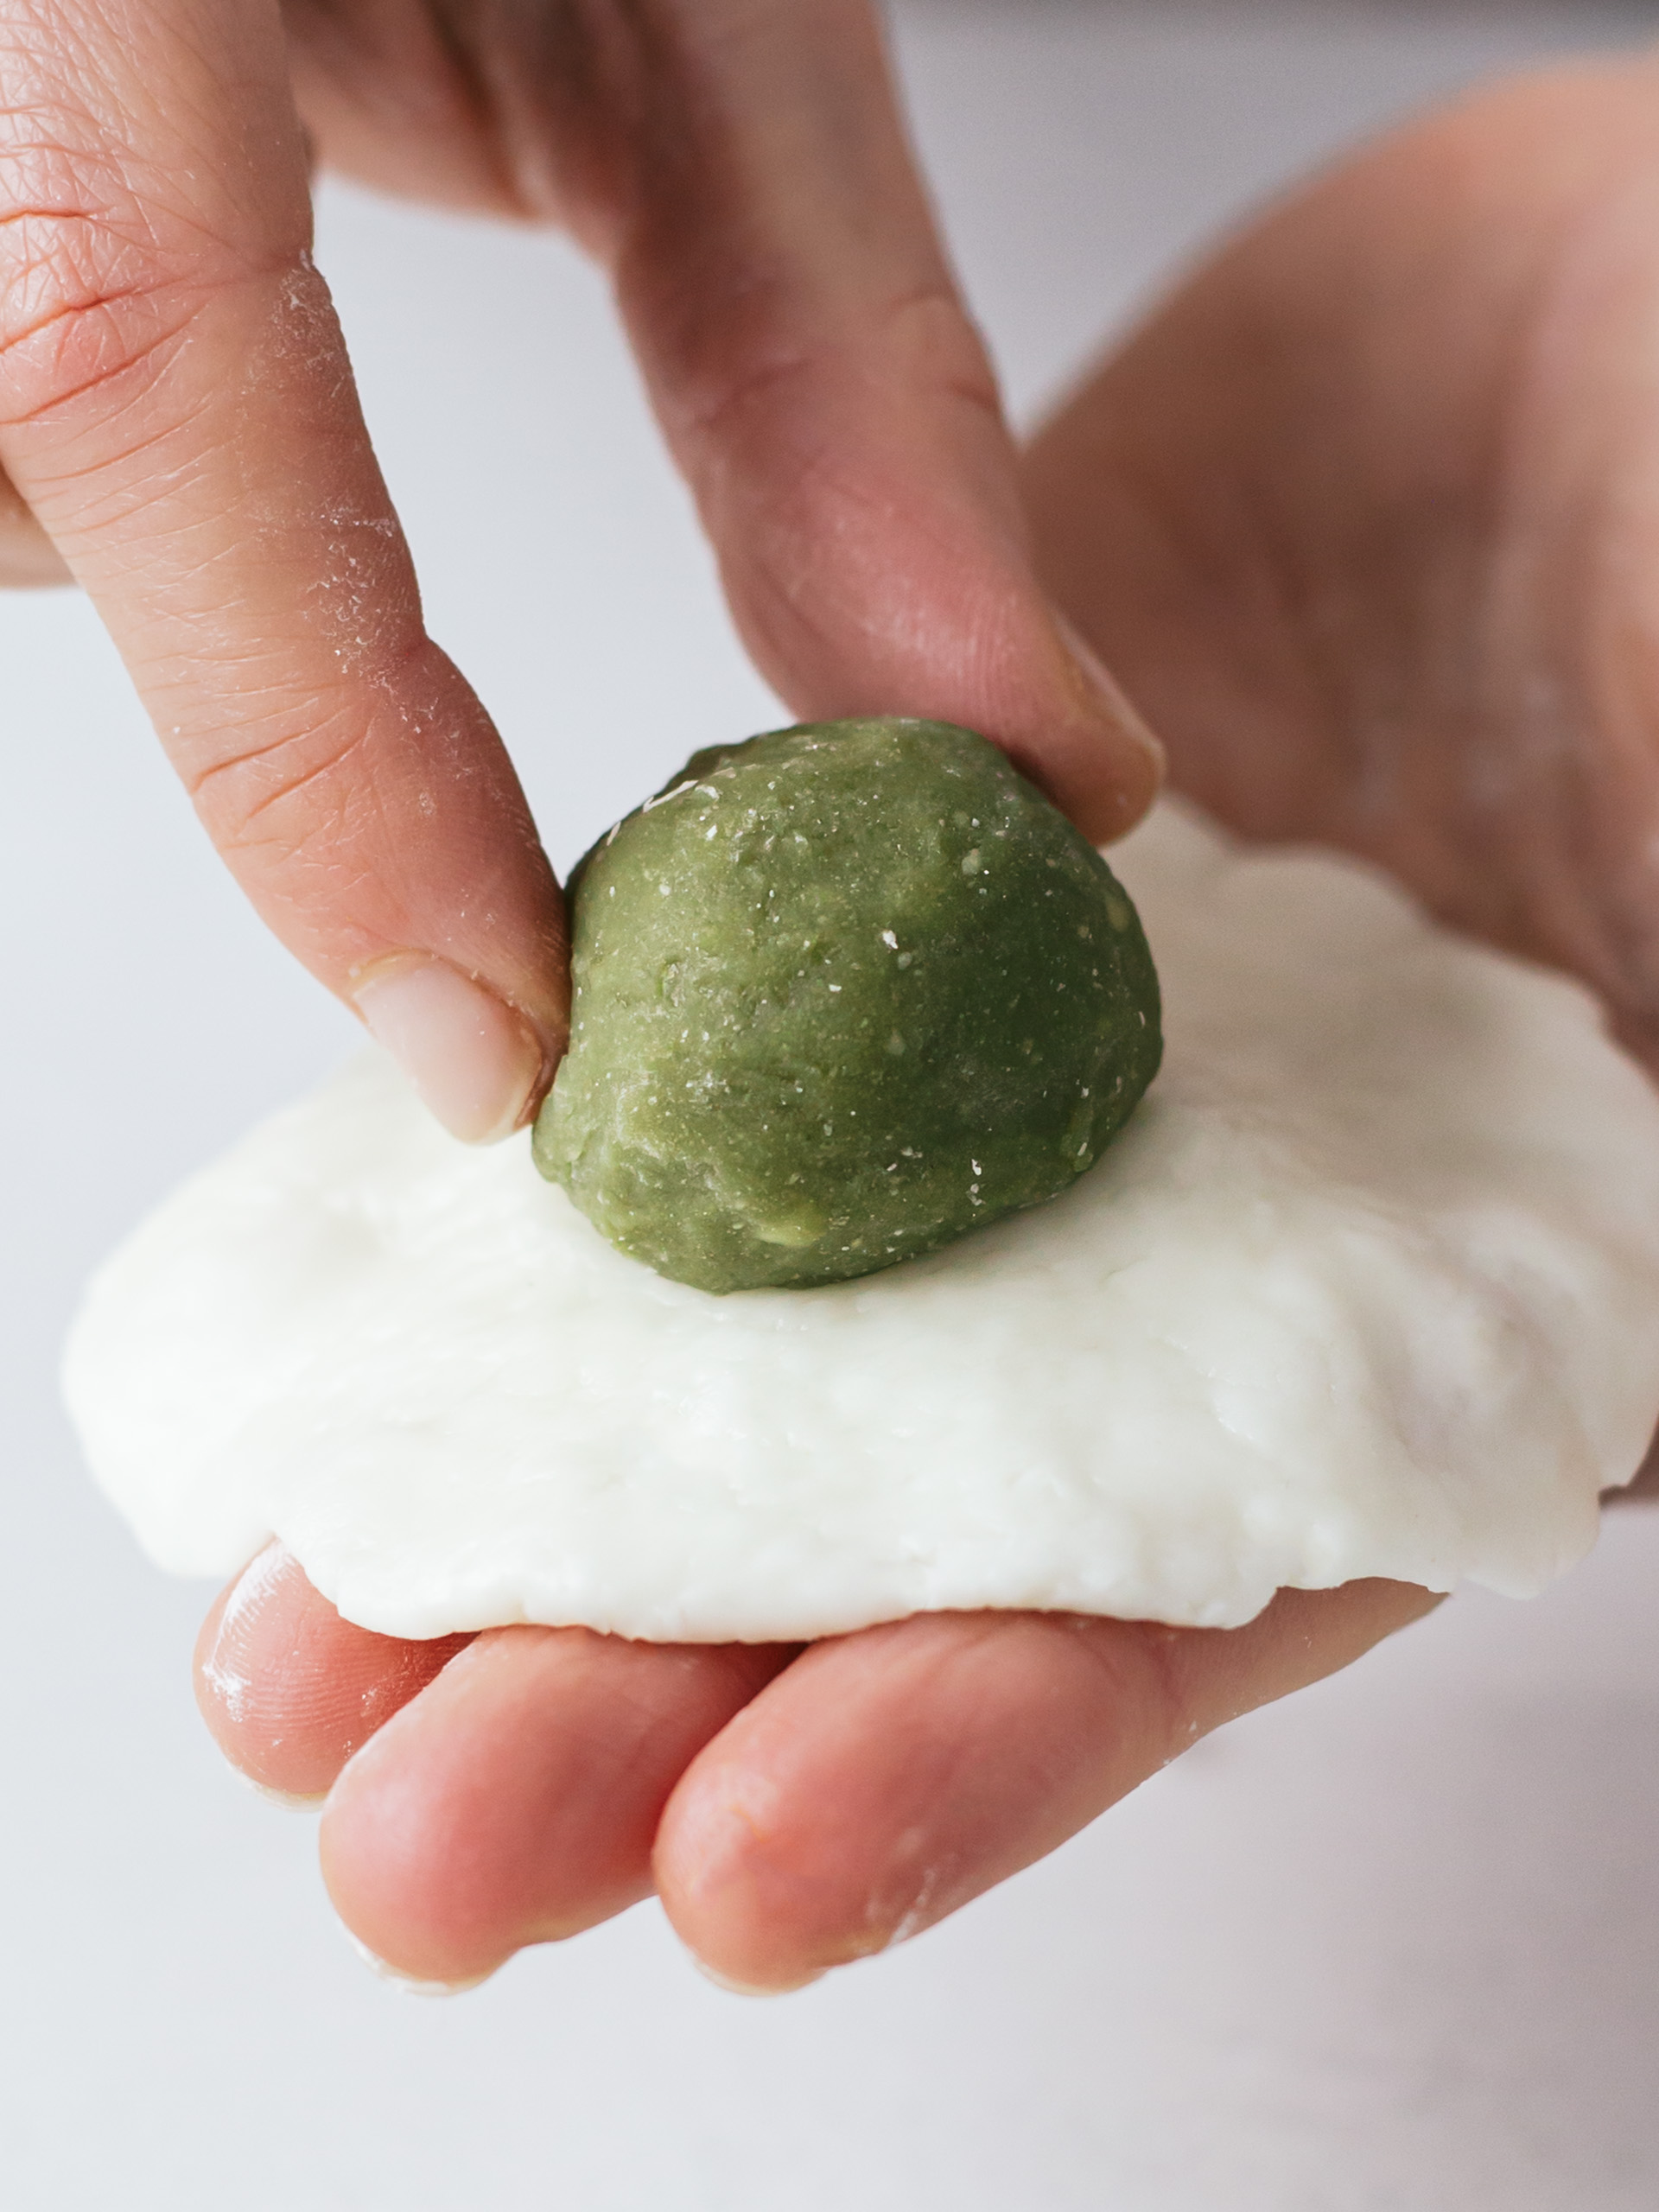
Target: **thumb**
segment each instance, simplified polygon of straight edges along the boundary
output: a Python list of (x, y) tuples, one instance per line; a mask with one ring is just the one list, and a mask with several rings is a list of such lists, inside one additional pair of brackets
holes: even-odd
[(442, 1119), (469, 1138), (500, 1135), (531, 1112), (563, 1045), (567, 990), (559, 895), (510, 762), (482, 707), (425, 632), (409, 553), (370, 448), (331, 301), (309, 258), (309, 195), (275, 0), (9, 0), (0, 79), (8, 129), (0, 162), (0, 463), (99, 609), (213, 841), (276, 933), (392, 1048)]

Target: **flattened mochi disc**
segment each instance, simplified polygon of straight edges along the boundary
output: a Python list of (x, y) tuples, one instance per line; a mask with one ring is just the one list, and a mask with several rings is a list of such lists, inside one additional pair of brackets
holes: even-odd
[(531, 1164), (527, 1136), (476, 1149), (448, 1137), (384, 1059), (366, 1058), (265, 1125), (165, 1203), (99, 1272), (73, 1331), (67, 1395), (94, 1471), (159, 1562), (186, 1573), (229, 1574), (274, 1532), (350, 1619), (415, 1637), (526, 1619), (665, 1640), (810, 1638), (928, 1608), (1050, 1607), (1220, 1627), (1249, 1619), (1279, 1588), (1385, 1575), (1446, 1590), (1465, 1578), (1517, 1595), (1538, 1589), (1594, 1540), (1599, 1491), (1637, 1470), (1659, 1413), (1659, 1101), (1580, 988), (1439, 931), (1371, 873), (1331, 855), (1240, 850), (1169, 804), (1113, 855), (1144, 916), (1165, 986), (1167, 1059), (1157, 1084), (1096, 1167), (1057, 1197), (908, 1265), (822, 1287), (709, 1295), (620, 1254)]
[(575, 1005), (571, 1046), (535, 1131), (536, 1161), (613, 1243), (667, 1275), (714, 1292), (830, 1282), (887, 1268), (1054, 1196), (1094, 1163), (1152, 1081), (1160, 1054), (1158, 984), (1138, 917), (1105, 861), (995, 747), (969, 731), (925, 721), (874, 720), (802, 726), (702, 753), (586, 856), (572, 883)]

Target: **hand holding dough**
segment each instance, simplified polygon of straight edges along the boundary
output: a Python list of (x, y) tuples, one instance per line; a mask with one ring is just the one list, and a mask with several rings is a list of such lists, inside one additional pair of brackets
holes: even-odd
[(930, 1608), (1059, 1608), (1214, 1627), (1250, 1619), (1278, 1589), (1384, 1576), (1443, 1590), (1466, 1578), (1516, 1595), (1537, 1590), (1593, 1541), (1599, 1491), (1635, 1472), (1659, 1414), (1659, 1103), (1579, 988), (1436, 930), (1369, 872), (1329, 855), (1243, 852), (1170, 806), (1117, 853), (1165, 979), (1166, 1070), (1117, 1144), (1063, 1197), (927, 1258), (849, 1284), (713, 1297), (616, 1253), (530, 1165), (525, 1141), (479, 1154), (438, 1131), (381, 1064), (362, 1063), (251, 1137), (162, 1209), (102, 1272), (73, 1334), (68, 1398), (98, 1474), (158, 1560), (187, 1572), (230, 1572), (274, 1530), (349, 1619), (406, 1637), (529, 1619), (664, 1640), (811, 1638)]

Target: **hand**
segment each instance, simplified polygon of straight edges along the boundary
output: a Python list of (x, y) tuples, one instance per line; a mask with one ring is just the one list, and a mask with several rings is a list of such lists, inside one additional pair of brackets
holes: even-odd
[(1648, 58), (1522, 79), (1390, 139), (1273, 213), (1189, 284), (1052, 422), (1028, 454), (1024, 477), (1050, 588), (1161, 727), (1175, 783), (1247, 836), (1328, 841), (1377, 860), (1454, 924), (1586, 979), (1605, 997), (1631, 1046), (1659, 1064), (1659, 60)]
[(795, 1649), (648, 1645), (575, 1630), (513, 1628), (411, 1645), (346, 1624), (274, 1546), (219, 1599), (196, 1649), (198, 1701), (221, 1748), (252, 1780), (293, 1800), (327, 1798), (321, 1830), (324, 1875), (345, 1923), (377, 1956), (414, 1980), (461, 1986), (486, 1974), (521, 1946), (571, 1936), (657, 1891), (681, 1936), (715, 1978), (755, 1993), (790, 1988), (919, 1931), (1053, 1847), (1218, 1724), (1337, 1669), (1436, 1602), (1425, 1592), (1377, 1580), (1325, 1592), (1286, 1592), (1249, 1628), (1222, 1633), (1058, 1615), (927, 1615)]
[[(1156, 785), (1158, 751), (1108, 680), (1058, 628), (1031, 574), (1011, 448), (983, 353), (963, 313), (912, 171), (864, 0), (545, 0), (541, 7), (363, 0), (294, 6), (285, 31), (275, 0), (159, 0), (137, 12), (84, 0), (0, 1), (0, 582), (80, 581), (105, 620), (211, 835), (277, 934), (397, 1052), (442, 1117), (465, 1136), (496, 1135), (533, 1111), (563, 1042), (566, 982), (559, 898), (510, 765), (480, 704), (426, 634), (408, 554), (365, 436), (332, 304), (311, 263), (305, 118), (323, 156), (405, 190), (569, 226), (609, 263), (668, 436), (700, 499), (743, 631), (765, 671), (802, 714), (912, 710), (965, 721), (995, 736), (1096, 835), (1127, 828)], [(322, 1625), (324, 1708), (357, 1685), (355, 1726), (397, 1706), (444, 1652), (359, 1645)], [(762, 1658), (643, 1655), (653, 1682), (689, 1685), (677, 1719), (682, 1764), (725, 1679), (754, 1683)], [(488, 1638), (442, 1687), (451, 1696), (502, 1648), (508, 1684), (550, 1640)], [(296, 1743), (340, 1762), (348, 1740), (299, 1716)], [(639, 1878), (623, 1840), (611, 1850), (624, 1887)]]
[[(74, 575), (92, 594), (212, 836), (270, 925), (400, 1058), (443, 1119), (467, 1137), (499, 1135), (533, 1112), (563, 1046), (568, 988), (559, 896), (511, 766), (480, 702), (426, 634), (408, 553), (367, 441), (330, 299), (311, 262), (307, 157), (278, 0), (0, 0), (0, 580)], [(909, 161), (866, 0), (297, 0), (290, 18), (298, 87), (321, 153), (405, 188), (569, 226), (610, 264), (666, 432), (698, 495), (743, 630), (765, 671), (803, 714), (914, 710), (970, 722), (996, 737), (1097, 833), (1128, 826), (1155, 788), (1158, 754), (1122, 701), (1064, 639), (1030, 572), (1010, 446), (983, 353), (962, 310)]]
[[(1632, 1037), (1653, 1040), (1654, 658), (1644, 594), (1659, 502), (1659, 174), (1650, 151), (1659, 66), (1646, 62), (1514, 86), (1385, 143), (1268, 217), (1177, 296), (1035, 442), (1027, 475), (1043, 565), (1054, 594), (1152, 707), (1170, 739), (1176, 779), (1248, 834), (1329, 837), (1377, 856), (1460, 923), (1575, 969), (1608, 992)], [(1218, 1721), (1337, 1668), (1432, 1601), (1396, 1584), (1282, 1595), (1256, 1624), (1228, 1634), (1053, 1617), (923, 1618), (791, 1652), (650, 1649), (569, 1631), (506, 1630), (456, 1646), (404, 1646), (346, 1626), (281, 1554), (269, 1554), (214, 1611), (201, 1642), (203, 1709), (231, 1757), (268, 1785), (330, 1796), (321, 1830), (325, 1870), (345, 1918), (378, 1953), (416, 1976), (456, 1981), (486, 1971), (518, 1944), (574, 1932), (657, 1885), (679, 1932), (715, 1970), (748, 1986), (783, 1987), (927, 1924), (1058, 1842)]]
[(697, 500), (739, 627), (760, 671), (804, 718), (908, 711), (961, 721), (992, 735), (1094, 836), (1120, 835), (1149, 804), (1161, 770), (1159, 748), (1103, 669), (1059, 630), (1033, 582), (1014, 459), (992, 373), (946, 264), (903, 131), (869, 0), (286, 0), (300, 106), (326, 160), (374, 186), (570, 231), (607, 267), (660, 423)]

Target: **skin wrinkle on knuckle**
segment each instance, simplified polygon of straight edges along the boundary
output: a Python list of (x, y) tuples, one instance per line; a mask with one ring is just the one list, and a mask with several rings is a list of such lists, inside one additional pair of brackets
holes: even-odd
[[(35, 480), (48, 491), (85, 487), (102, 496), (96, 512), (99, 523), (118, 528), (141, 514), (146, 518), (145, 567), (153, 550), (183, 546), (190, 532), (188, 524), (165, 512), (168, 503), (181, 490), (190, 487), (195, 470), (190, 437), (209, 410), (206, 396), (197, 396), (161, 421), (142, 421), (133, 428), (129, 443), (110, 443), (108, 435), (124, 413), (141, 414), (141, 395), (134, 394), (119, 411), (105, 419), (96, 459), (34, 470)], [(177, 575), (187, 579), (198, 559), (191, 555)], [(153, 464), (149, 474), (142, 474), (134, 465), (148, 460)]]
[[(152, 362), (143, 364), (150, 372), (119, 394), (106, 385), (102, 395), (112, 403), (99, 422), (97, 455), (66, 465), (61, 454), (44, 467), (35, 456), (31, 478), (37, 499), (73, 505), (73, 519), (61, 532), (68, 544), (120, 538), (133, 523), (142, 520), (142, 532), (129, 555), (112, 543), (105, 558), (110, 570), (153, 589), (160, 579), (180, 587), (204, 565), (188, 542), (194, 531), (188, 522), (168, 515), (168, 504), (180, 491), (190, 488), (196, 449), (192, 435), (208, 407), (205, 397), (176, 404), (158, 422), (147, 404), (150, 390), (165, 372)], [(128, 416), (136, 418), (130, 432), (118, 443), (111, 435)], [(64, 405), (62, 394), (37, 413), (43, 419)]]
[[(337, 742), (326, 745), (318, 759), (303, 758), (311, 733), (297, 735), (257, 754), (257, 797), (213, 807), (218, 845), (226, 854), (280, 849), (296, 864), (303, 864), (311, 848), (318, 847), (335, 866), (340, 853), (367, 833), (391, 826), (391, 811), (353, 771), (372, 745), (372, 733), (360, 728)], [(297, 808), (302, 827), (296, 836), (292, 825), (272, 818)], [(272, 769), (273, 754), (285, 765), (294, 755), (293, 766)], [(211, 777), (198, 784), (197, 797)]]
[(261, 207), (251, 231), (245, 210), (196, 205), (188, 147), (178, 147), (181, 172), (192, 185), (124, 145), (122, 117), (102, 120), (49, 90), (13, 94), (0, 120), (0, 419), (13, 429), (110, 389), (152, 390), (186, 347), (204, 308), (245, 284), (277, 283), (289, 326), (316, 292), (327, 313), (327, 294), (309, 263), (308, 228)]
[(19, 106), (14, 93), (0, 122), (0, 374), (23, 390), (7, 412), (30, 414), (90, 383), (102, 382), (132, 358), (149, 352), (166, 328), (138, 328), (145, 305), (160, 302), (183, 272), (179, 257), (163, 247), (157, 218), (143, 189), (107, 149), (96, 123), (37, 94), (37, 102)]
[[(175, 764), (193, 803), (213, 820), (216, 840), (226, 851), (251, 850), (267, 843), (314, 843), (334, 849), (372, 826), (394, 826), (410, 812), (407, 778), (395, 770), (410, 742), (423, 760), (429, 753), (431, 712), (404, 711), (397, 696), (424, 642), (415, 639), (367, 677), (359, 671), (343, 671), (337, 701), (315, 694), (296, 704), (271, 688), (280, 703), (268, 703), (257, 694), (245, 694), (242, 703), (263, 729), (254, 741), (199, 761), (193, 741), (174, 747)], [(476, 771), (463, 753), (452, 747), (441, 762), (430, 763), (414, 799), (415, 811), (429, 819), (438, 811), (430, 785), (436, 772), (447, 782), (467, 781)], [(297, 842), (271, 818), (302, 801), (308, 814)], [(387, 713), (398, 726), (402, 741), (388, 748)], [(270, 724), (279, 718), (287, 725), (271, 733)]]
[(608, 5), (599, 10), (560, 0), (514, 17), (511, 38), (524, 67), (504, 73), (492, 50), (502, 30), (499, 11), (454, 4), (455, 0), (429, 0), (425, 10), (462, 110), (467, 114), (496, 194), (510, 212), (528, 221), (579, 219), (582, 194), (572, 188), (569, 127), (582, 110), (560, 92), (572, 78), (593, 92), (604, 82), (607, 22), (618, 12)]
[[(29, 321), (20, 322), (0, 314), (0, 427), (16, 432), (79, 404), (82, 409), (107, 391), (130, 400), (133, 385), (153, 385), (186, 337), (190, 312), (176, 302), (171, 317), (157, 313), (162, 304), (154, 290), (83, 288), (71, 283), (73, 295), (43, 303), (35, 299)], [(0, 296), (12, 309), (16, 295), (0, 272)]]
[[(963, 545), (964, 519), (958, 508), (936, 498), (907, 496), (907, 483), (897, 491), (888, 454), (848, 450), (828, 429), (784, 456), (767, 455), (762, 474), (766, 486), (762, 512), (744, 517), (747, 527), (727, 552), (728, 568), (741, 563), (745, 599), (784, 608), (831, 647), (851, 619), (863, 625), (872, 637), (920, 637), (940, 613), (929, 575), (934, 565), (948, 562), (953, 578), (951, 632), (958, 637), (974, 627), (961, 612), (965, 597), (976, 609), (1017, 597), (1007, 575), (991, 573), (979, 549)], [(713, 455), (701, 490), (716, 517), (730, 504), (746, 506), (740, 486), (736, 502), (721, 480), (732, 468), (723, 455)], [(887, 573), (887, 590), (873, 597), (856, 586), (859, 548), (867, 548)], [(835, 605), (826, 597), (825, 582), (833, 582), (850, 605)], [(909, 558), (893, 558), (899, 537), (910, 542)], [(836, 556), (829, 579), (823, 572), (826, 550)]]
[(332, 818), (307, 834), (219, 841), (219, 849), (233, 868), (257, 868), (261, 910), (279, 918), (289, 938), (348, 981), (410, 932), (407, 912), (389, 893), (373, 861), (355, 856), (352, 826)]
[(960, 398), (993, 418), (1000, 429), (1003, 420), (1000, 391), (983, 341), (953, 283), (943, 275), (896, 293), (877, 310), (877, 327), (884, 329), (922, 391)]
[[(537, 122), (550, 123), (559, 103), (551, 91), (561, 73), (544, 65), (571, 34), (572, 9), (559, 2), (532, 11), (519, 11), (505, 37), (524, 67), (507, 79), (487, 60), (492, 42), (502, 36), (500, 12), (428, 0), (419, 16), (430, 37), (423, 59), (435, 71), (442, 92), (411, 99), (410, 113), (441, 105), (457, 118), (454, 135), (470, 140), (483, 175), (483, 197), (501, 213), (524, 220), (546, 219), (557, 214), (557, 189), (550, 194), (545, 173), (557, 134), (526, 127), (517, 112), (523, 106)], [(317, 49), (327, 79), (361, 106), (382, 104), (391, 58), (383, 50), (351, 49), (340, 11), (309, 1), (292, 13), (302, 26), (311, 26), (304, 43)]]
[[(200, 771), (181, 770), (188, 796), (226, 855), (278, 847), (302, 859), (304, 847), (319, 843), (336, 860), (343, 848), (372, 821), (385, 821), (387, 811), (367, 787), (372, 778), (352, 775), (353, 766), (372, 744), (373, 733), (359, 713), (345, 708), (321, 721), (308, 720), (271, 739)], [(296, 808), (297, 821), (287, 819), (287, 810)]]
[[(330, 964), (353, 979), (374, 957), (414, 935), (427, 949), (456, 961), (467, 974), (479, 974), (468, 950), (481, 931), (487, 937), (513, 899), (512, 874), (520, 855), (490, 846), (481, 851), (443, 914), (430, 912), (429, 852), (411, 838), (411, 811), (406, 791), (374, 776), (346, 777), (336, 791), (326, 771), (302, 783), (295, 794), (296, 821), (284, 820), (282, 803), (271, 799), (244, 817), (211, 807), (203, 813), (220, 853), (232, 862), (258, 862), (264, 904), (286, 913), (289, 936), (308, 937), (330, 950)], [(476, 842), (456, 834), (447, 840), (457, 867)], [(416, 810), (424, 821), (440, 818), (437, 808), (421, 808), (417, 793)]]
[[(904, 453), (896, 470), (891, 434), (879, 445), (843, 437), (832, 424), (811, 429), (817, 418), (808, 409), (798, 423), (772, 428), (777, 443), (755, 459), (735, 464), (728, 451), (713, 447), (697, 463), (695, 478), (703, 505), (717, 521), (735, 508), (746, 525), (726, 557), (741, 560), (752, 598), (779, 601), (802, 620), (823, 606), (824, 555), (868, 545), (896, 583), (911, 582), (867, 606), (860, 594), (852, 611), (889, 635), (907, 601), (914, 600), (918, 630), (938, 616), (935, 591), (922, 577), (936, 563), (958, 569), (957, 600), (967, 578), (986, 565), (984, 549), (963, 543), (965, 535), (979, 536), (979, 516), (964, 516), (958, 494), (946, 499), (916, 467), (913, 448)], [(902, 535), (914, 548), (910, 563), (892, 560), (893, 544)], [(814, 625), (825, 632), (827, 643), (844, 627), (846, 614), (828, 624), (820, 613)], [(987, 578), (981, 596), (1011, 588), (1006, 577)], [(746, 512), (758, 486), (761, 514)]]
[[(223, 601), (235, 577), (237, 556), (220, 546), (181, 565), (174, 581), (181, 585), (194, 575), (206, 581), (202, 607), (193, 620), (189, 650), (192, 664), (236, 677), (240, 721), (259, 732), (278, 724), (274, 734), (232, 746), (217, 725), (202, 733), (175, 728), (174, 756), (193, 798), (213, 777), (278, 753), (290, 740), (309, 736), (338, 715), (391, 711), (416, 727), (432, 723), (436, 708), (409, 696), (417, 663), (434, 651), (392, 575), (389, 589), (372, 581), (355, 588), (361, 594), (342, 610), (329, 601), (326, 584), (302, 586), (283, 611), (283, 623), (251, 637)], [(379, 611), (375, 626), (387, 636), (372, 635), (365, 604), (372, 601)], [(195, 534), (200, 517), (178, 525), (181, 537)], [(213, 574), (221, 565), (231, 570), (231, 581), (221, 588)], [(228, 527), (223, 516), (209, 518), (215, 531)]]
[(810, 422), (819, 413), (814, 391), (796, 403), (798, 388), (816, 383), (834, 393), (859, 391), (882, 413), (894, 415), (902, 401), (961, 400), (1002, 430), (1000, 396), (981, 341), (946, 278), (918, 283), (883, 301), (855, 302), (856, 317), (817, 331), (796, 328), (793, 301), (763, 296), (782, 288), (763, 287), (761, 298), (747, 301), (737, 325), (721, 324), (702, 303), (696, 328), (673, 338), (685, 389), (662, 399), (671, 435), (696, 448), (725, 449), (746, 416), (793, 414)]
[[(782, 656), (811, 710), (848, 712), (878, 702), (834, 682), (830, 668), (845, 662), (849, 633), (863, 638), (864, 686), (881, 685), (884, 664), (925, 665), (938, 651), (938, 573), (951, 576), (952, 690), (976, 689), (988, 699), (1019, 698), (1030, 650), (1031, 603), (1025, 576), (1025, 531), (1011, 485), (1000, 491), (995, 453), (1007, 440), (994, 388), (939, 364), (932, 392), (913, 379), (910, 398), (931, 429), (921, 448), (908, 431), (897, 447), (905, 411), (869, 383), (866, 367), (833, 349), (795, 352), (761, 365), (702, 411), (695, 451), (683, 455), (711, 531), (725, 549), (726, 581), (752, 645)], [(928, 448), (963, 435), (982, 448), (973, 475), (983, 494), (965, 509), (960, 478), (928, 462)], [(913, 580), (908, 593), (868, 593), (858, 579), (874, 566)], [(868, 418), (856, 435), (844, 432), (849, 405)], [(977, 340), (947, 302), (950, 321), (977, 352)], [(951, 412), (965, 407), (973, 420), (952, 430)], [(910, 542), (904, 557), (893, 558), (899, 537)], [(721, 416), (748, 410), (747, 424)]]
[[(183, 359), (208, 311), (226, 302), (239, 287), (267, 285), (290, 266), (282, 258), (224, 272), (147, 270), (128, 283), (95, 281), (51, 256), (40, 265), (47, 297), (35, 287), (27, 321), (16, 319), (16, 291), (0, 253), (0, 426), (14, 430), (64, 414), (84, 419), (94, 400), (109, 398), (118, 412), (152, 401), (168, 384), (168, 372)], [(205, 412), (210, 401), (200, 394), (180, 394), (177, 413), (139, 434), (138, 448), (188, 428), (191, 416)], [(118, 468), (126, 455), (118, 450), (81, 468), (62, 470), (66, 481)]]

